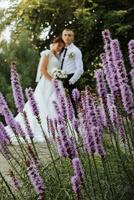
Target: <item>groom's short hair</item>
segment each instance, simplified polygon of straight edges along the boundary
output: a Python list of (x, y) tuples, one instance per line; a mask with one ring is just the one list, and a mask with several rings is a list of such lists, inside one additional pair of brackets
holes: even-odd
[(65, 31), (69, 31), (73, 32), (74, 35), (74, 30), (70, 28), (66, 28), (64, 29), (63, 29), (62, 33)]

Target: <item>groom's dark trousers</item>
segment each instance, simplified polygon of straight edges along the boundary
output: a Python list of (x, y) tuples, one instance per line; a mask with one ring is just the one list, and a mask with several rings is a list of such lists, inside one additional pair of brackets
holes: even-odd
[(75, 84), (71, 84), (70, 86), (69, 82), (70, 78), (75, 74), (68, 74), (68, 76), (64, 82), (63, 80), (63, 84), (64, 88), (68, 89), (68, 90), (72, 104), (72, 105), (74, 109), (74, 113), (76, 118), (78, 117), (77, 114), (77, 109), (76, 104), (72, 96), (72, 90), (76, 88), (76, 82)]

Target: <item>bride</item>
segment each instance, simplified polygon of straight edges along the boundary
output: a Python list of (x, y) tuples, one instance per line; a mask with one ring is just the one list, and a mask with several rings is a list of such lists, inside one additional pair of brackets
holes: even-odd
[[(48, 49), (41, 52), (41, 56), (39, 64), (36, 78), (36, 82), (38, 82), (37, 86), (35, 89), (34, 93), (34, 97), (38, 106), (40, 112), (40, 116), (42, 124), (42, 126), (45, 132), (45, 134), (48, 134), (47, 121), (47, 117), (49, 118), (53, 118), (55, 114), (55, 110), (52, 101), (56, 100), (52, 79), (53, 79), (53, 70), (56, 69), (60, 68), (61, 64), (59, 58), (60, 54), (64, 48), (65, 44), (61, 37), (56, 37), (52, 42), (50, 50)], [(44, 140), (44, 137), (41, 130), (40, 126), (32, 113), (31, 108), (29, 101), (25, 104), (24, 109), (25, 113), (26, 112), (30, 125), (34, 135), (34, 140), (36, 141), (40, 141)], [(22, 128), (25, 130), (25, 125), (24, 120), (21, 113), (19, 113), (15, 118), (17, 122), (19, 122)], [(11, 127), (6, 127), (8, 133), (11, 137), (12, 140), (16, 140), (13, 131), (9, 128)]]

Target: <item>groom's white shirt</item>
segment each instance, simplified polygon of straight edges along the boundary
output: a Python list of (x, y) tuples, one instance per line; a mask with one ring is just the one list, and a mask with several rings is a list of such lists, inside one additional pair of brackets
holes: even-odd
[[(77, 47), (72, 43), (68, 46), (67, 47), (67, 53), (66, 53), (62, 69), (68, 74), (74, 74), (69, 81), (72, 85), (73, 84), (80, 78), (84, 71), (83, 70), (83, 66), (82, 55), (80, 49)], [(60, 60), (62, 61), (63, 56), (64, 54), (64, 50), (61, 55)]]

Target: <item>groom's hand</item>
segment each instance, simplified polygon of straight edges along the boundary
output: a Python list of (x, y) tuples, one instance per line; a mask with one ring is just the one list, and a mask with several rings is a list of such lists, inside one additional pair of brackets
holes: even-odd
[(70, 79), (68, 82), (69, 82), (69, 85), (73, 85), (73, 83)]

